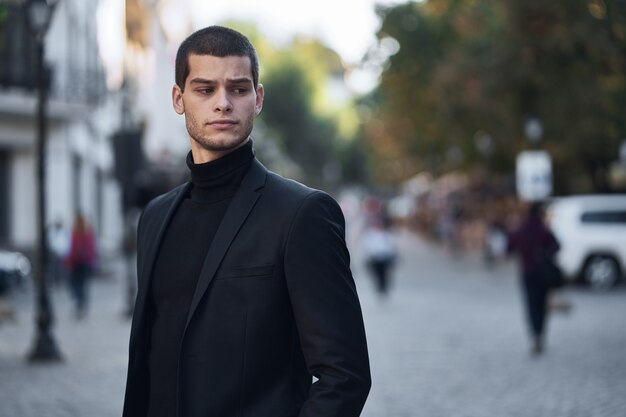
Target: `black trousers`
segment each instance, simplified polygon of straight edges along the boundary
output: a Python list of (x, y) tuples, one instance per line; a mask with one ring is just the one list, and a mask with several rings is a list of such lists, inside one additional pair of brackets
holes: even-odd
[(87, 283), (89, 276), (90, 267), (85, 265), (78, 265), (73, 267), (70, 273), (70, 290), (76, 306), (77, 311), (82, 313), (86, 312), (88, 300), (87, 287)]
[(377, 291), (381, 294), (385, 294), (388, 292), (389, 282), (389, 271), (392, 264), (391, 260), (370, 260), (368, 264), (375, 281)]
[(522, 285), (526, 310), (529, 327), (533, 336), (538, 337), (543, 336), (547, 318), (547, 306), (549, 290), (546, 285), (542, 282), (541, 278), (536, 272), (524, 272), (522, 279)]

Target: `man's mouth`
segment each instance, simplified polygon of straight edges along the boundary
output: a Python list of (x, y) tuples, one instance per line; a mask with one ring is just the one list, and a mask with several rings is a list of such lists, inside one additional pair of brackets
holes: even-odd
[(216, 129), (227, 129), (232, 127), (236, 125), (237, 123), (236, 121), (229, 119), (220, 119), (209, 122), (210, 126)]

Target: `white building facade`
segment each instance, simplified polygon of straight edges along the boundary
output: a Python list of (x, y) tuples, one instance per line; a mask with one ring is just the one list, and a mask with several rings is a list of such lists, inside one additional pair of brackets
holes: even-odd
[[(96, 14), (98, 0), (62, 0), (57, 3), (51, 24), (45, 39), (46, 52), (45, 63), (50, 69), (50, 86), (47, 110), (46, 173), (46, 207), (48, 224), (60, 220), (66, 228), (70, 228), (76, 213), (81, 212), (95, 229), (101, 251), (115, 251), (121, 243), (123, 226), (121, 190), (114, 176), (115, 169), (111, 137), (121, 127), (121, 95), (110, 93), (106, 88), (104, 71), (98, 53)], [(37, 95), (35, 76), (34, 42), (29, 34), (22, 5), (17, 1), (0, 5), (0, 246), (28, 251), (37, 246), (37, 157), (36, 142), (37, 128), (36, 117)]]

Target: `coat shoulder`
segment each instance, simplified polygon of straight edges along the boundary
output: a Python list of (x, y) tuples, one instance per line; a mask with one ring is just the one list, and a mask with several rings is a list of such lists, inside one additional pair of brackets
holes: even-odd
[(141, 237), (142, 231), (151, 230), (158, 227), (164, 220), (169, 210), (175, 202), (189, 187), (189, 183), (183, 183), (168, 192), (156, 197), (149, 202), (144, 209), (139, 220), (138, 228), (138, 232)]
[(190, 183), (184, 183), (167, 192), (156, 197), (149, 202), (144, 209), (143, 212), (144, 217), (160, 213), (164, 210), (167, 210), (180, 195), (180, 194), (185, 192), (189, 184)]
[(280, 196), (280, 201), (291, 202), (298, 204), (312, 197), (320, 196), (320, 197), (333, 200), (326, 192), (313, 188), (307, 186), (297, 181), (283, 177), (273, 172), (269, 171), (266, 186), (270, 194)]
[(334, 198), (324, 191), (309, 187), (294, 180), (288, 179), (269, 171), (266, 186), (266, 194), (271, 202), (272, 209), (276, 214), (285, 218), (294, 216), (307, 218), (314, 213), (320, 214), (324, 213), (332, 218), (339, 219), (343, 219), (343, 214), (339, 205)]

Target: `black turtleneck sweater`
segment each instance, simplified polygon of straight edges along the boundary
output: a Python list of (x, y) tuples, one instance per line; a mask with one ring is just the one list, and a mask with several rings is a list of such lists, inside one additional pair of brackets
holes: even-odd
[(152, 327), (149, 355), (149, 393), (148, 417), (171, 417), (176, 415), (177, 376), (180, 347), (185, 324), (201, 268), (210, 245), (226, 210), (232, 198), (253, 160), (252, 142), (250, 141), (244, 146), (217, 160), (201, 164), (194, 164), (191, 152), (187, 155), (187, 164), (191, 173), (192, 186), (189, 193), (179, 206), (168, 227), (159, 250), (151, 281)]

